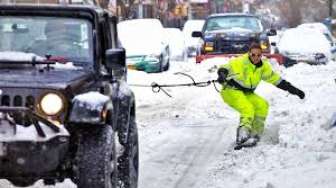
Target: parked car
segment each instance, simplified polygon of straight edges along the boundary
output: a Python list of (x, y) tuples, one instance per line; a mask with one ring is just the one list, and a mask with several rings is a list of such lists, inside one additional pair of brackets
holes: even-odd
[(287, 58), (287, 62), (285, 62), (285, 66), (289, 66), (298, 62), (305, 62), (311, 64), (325, 64), (330, 60), (335, 58), (334, 48), (327, 39), (324, 34), (314, 29), (306, 28), (293, 28), (285, 31), (280, 39), (278, 47), (281, 54), (282, 54)]
[(313, 23), (308, 23), (300, 24), (300, 25), (296, 27), (299, 28), (304, 28), (313, 29), (318, 31), (325, 35), (325, 36), (330, 43), (331, 46), (334, 47), (335, 47), (336, 40), (326, 25), (322, 23), (316, 22)]
[(126, 49), (126, 59), (128, 68), (133, 69), (144, 71), (148, 73), (159, 72), (165, 71), (169, 69), (170, 62), (168, 41), (166, 37), (164, 29), (161, 23), (158, 19), (134, 19), (123, 21), (118, 23), (118, 28), (120, 41), (122, 46)]
[(117, 34), (117, 18), (102, 8), (88, 4), (79, 5), (69, 4), (28, 4), (10, 4), (0, 5), (0, 108), (0, 179), (6, 179), (16, 186), (25, 187), (33, 185), (36, 181), (41, 180), (47, 185), (54, 185), (69, 178), (80, 188), (115, 188), (119, 187), (136, 188), (138, 183), (138, 135), (136, 122), (135, 103), (134, 95), (126, 82), (126, 75), (125, 50), (118, 45)]
[(200, 45), (200, 39), (198, 38), (193, 38), (192, 36), (192, 32), (195, 31), (201, 31), (203, 27), (205, 20), (189, 20), (185, 22), (182, 32), (183, 32), (185, 39), (187, 48), (187, 52), (189, 57), (197, 55), (196, 54), (196, 48), (197, 50), (199, 43)]
[(246, 53), (248, 50), (252, 42), (257, 42), (261, 45), (264, 55), (270, 54), (270, 45), (269, 41), (268, 36), (277, 34), (275, 30), (271, 30), (267, 31), (263, 28), (260, 18), (254, 15), (242, 13), (226, 13), (222, 14), (215, 14), (208, 16), (203, 27), (202, 31), (196, 31), (192, 33), (193, 37), (197, 37), (202, 39), (202, 45), (200, 45), (197, 51), (196, 59), (196, 63), (199, 63), (204, 60), (204, 59), (221, 55), (222, 56), (233, 56), (231, 55)]
[(186, 62), (188, 58), (187, 51), (187, 49), (185, 41), (184, 36), (181, 30), (177, 28), (165, 28), (166, 34), (168, 40), (170, 52), (170, 59), (173, 60), (181, 61)]

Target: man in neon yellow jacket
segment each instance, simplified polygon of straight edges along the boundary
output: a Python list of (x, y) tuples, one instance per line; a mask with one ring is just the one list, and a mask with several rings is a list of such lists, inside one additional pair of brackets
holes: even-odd
[(236, 145), (255, 145), (259, 140), (261, 134), (263, 133), (265, 120), (267, 116), (269, 106), (266, 100), (254, 93), (254, 91), (260, 82), (262, 80), (274, 85), (281, 89), (285, 90), (292, 94), (296, 95), (303, 99), (305, 96), (304, 92), (295, 87), (285, 80), (281, 78), (279, 74), (273, 71), (271, 65), (267, 59), (261, 59), (262, 54), (262, 50), (259, 44), (256, 43), (251, 45), (248, 53), (236, 58), (230, 60), (228, 64), (222, 65), (218, 70), (218, 82), (222, 84), (223, 88), (221, 91), (221, 96), (228, 105), (240, 113), (240, 123), (237, 132)]

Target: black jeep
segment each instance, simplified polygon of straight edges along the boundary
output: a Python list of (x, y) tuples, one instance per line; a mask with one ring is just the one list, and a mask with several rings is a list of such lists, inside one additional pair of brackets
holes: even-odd
[(136, 188), (138, 179), (138, 136), (135, 118), (135, 102), (134, 95), (126, 83), (125, 50), (119, 46), (116, 26), (117, 18), (107, 11), (95, 5), (55, 4), (29, 5), (10, 5), (0, 5), (0, 179), (6, 179), (16, 186), (28, 186), (42, 178), (45, 184), (52, 185), (69, 177), (79, 188), (114, 188), (119, 187)]
[(196, 59), (196, 63), (199, 63), (203, 60), (209, 57), (220, 55), (226, 55), (231, 56), (235, 54), (241, 54), (247, 52), (251, 43), (256, 42), (260, 43), (264, 53), (270, 53), (270, 45), (269, 41), (268, 36), (276, 35), (276, 30), (270, 30), (266, 32), (264, 29), (260, 18), (256, 16), (251, 14), (239, 13), (225, 13), (221, 14), (215, 14), (211, 15), (207, 18), (203, 27), (202, 31), (194, 31), (192, 34), (193, 37), (202, 37), (202, 43), (197, 51)]

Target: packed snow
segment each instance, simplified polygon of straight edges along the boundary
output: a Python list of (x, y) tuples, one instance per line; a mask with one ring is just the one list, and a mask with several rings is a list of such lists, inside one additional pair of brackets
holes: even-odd
[[(302, 100), (266, 83), (261, 83), (255, 92), (268, 100), (271, 105), (265, 133), (261, 142), (257, 147), (234, 151), (232, 147), (239, 118), (237, 113), (223, 103), (218, 93), (212, 87), (200, 88), (172, 88), (167, 90), (174, 98), (170, 98), (162, 93), (156, 94), (150, 93), (150, 89), (134, 88), (136, 93), (138, 109), (138, 122), (140, 129), (142, 152), (142, 158), (140, 178), (140, 187), (162, 187), (166, 188), (177, 187), (211, 188), (262, 187), (269, 188), (274, 187), (321, 187), (336, 187), (336, 180), (333, 176), (336, 172), (336, 128), (329, 128), (332, 115), (336, 109), (336, 100), (334, 96), (336, 92), (335, 77), (336, 65), (334, 61), (325, 66), (311, 66), (303, 63), (287, 69), (279, 66), (275, 67), (283, 77), (306, 93), (306, 99)], [(216, 77), (216, 72), (213, 68), (225, 60), (211, 61), (196, 65), (182, 65), (171, 72), (182, 71), (191, 75), (198, 81), (210, 80)], [(186, 78), (168, 73), (161, 75), (151, 75), (139, 73), (130, 74), (130, 83), (140, 77), (142, 82), (149, 84), (152, 80), (161, 83), (184, 83), (190, 81)], [(178, 170), (165, 171), (168, 162), (159, 162), (168, 160), (179, 170), (178, 166), (191, 164), (182, 177), (175, 177), (171, 174), (179, 174)], [(167, 148), (174, 148), (158, 156), (161, 160), (154, 158), (146, 158), (154, 151), (163, 151), (154, 147), (165, 147), (165, 145), (171, 145)], [(194, 149), (203, 148), (199, 151), (187, 150), (182, 153), (177, 149), (189, 144), (187, 139), (194, 140)], [(192, 132), (197, 129), (204, 129), (203, 131), (210, 134), (205, 136), (214, 138), (203, 138), (202, 133), (191, 134), (187, 132), (178, 132), (178, 130)], [(157, 143), (164, 139), (168, 133), (169, 139), (161, 146)], [(163, 157), (169, 152), (178, 159), (169, 159), (169, 156)], [(186, 158), (191, 161), (179, 161)], [(202, 147), (210, 147), (212, 151), (207, 149)], [(158, 169), (148, 169), (152, 167), (156, 167)], [(202, 150), (208, 151), (206, 155)], [(201, 166), (199, 169), (193, 165)], [(214, 130), (209, 132), (208, 128)], [(193, 156), (188, 158), (187, 154)]]

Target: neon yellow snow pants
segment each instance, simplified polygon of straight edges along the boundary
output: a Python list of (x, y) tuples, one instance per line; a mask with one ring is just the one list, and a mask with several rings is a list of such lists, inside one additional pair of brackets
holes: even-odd
[(269, 106), (267, 101), (254, 93), (239, 91), (241, 90), (226, 88), (221, 91), (221, 96), (225, 102), (231, 107), (240, 113), (240, 126), (243, 126), (250, 130), (254, 134), (262, 134), (264, 130), (264, 126), (266, 117), (267, 117), (268, 111)]

